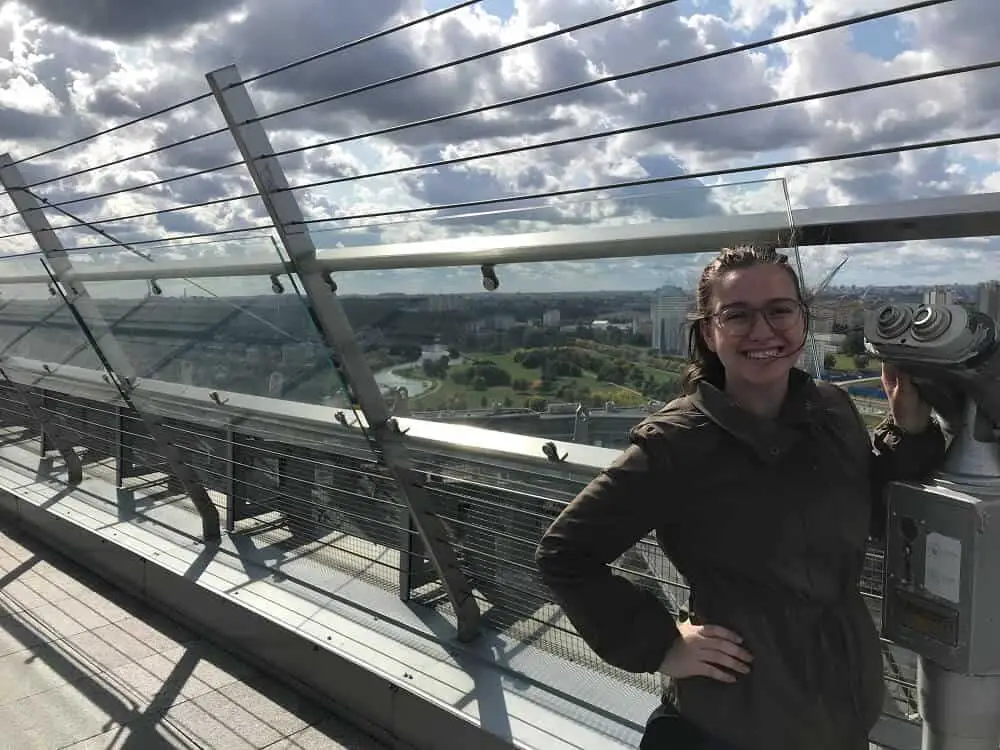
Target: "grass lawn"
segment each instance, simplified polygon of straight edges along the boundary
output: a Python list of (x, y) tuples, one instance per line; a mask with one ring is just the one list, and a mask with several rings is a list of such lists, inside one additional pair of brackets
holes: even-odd
[[(836, 359), (836, 363), (833, 370), (843, 372), (852, 372), (858, 370), (854, 363), (854, 356), (840, 353), (835, 355)], [(881, 364), (877, 361), (873, 360), (862, 372), (873, 375), (880, 375), (881, 371)]]
[[(434, 381), (435, 385), (431, 390), (410, 399), (411, 407), (420, 410), (434, 410), (452, 408), (451, 404), (464, 399), (465, 408), (479, 409), (509, 400), (513, 407), (524, 407), (531, 398), (543, 398), (550, 402), (559, 401), (555, 394), (562, 385), (588, 386), (593, 394), (601, 394), (603, 400), (614, 401), (621, 405), (634, 405), (645, 403), (647, 398), (629, 389), (599, 382), (593, 373), (586, 373), (582, 376), (573, 378), (567, 377), (559, 378), (551, 392), (543, 393), (532, 390), (519, 392), (508, 386), (488, 388), (484, 391), (477, 391), (448, 379)], [(501, 354), (471, 352), (463, 354), (463, 359), (489, 361), (508, 373), (512, 381), (521, 380), (533, 383), (540, 378), (539, 369), (529, 369), (514, 361), (513, 353)], [(409, 368), (398, 371), (400, 375), (417, 379), (427, 379), (420, 368)], [(651, 376), (664, 375), (665, 371), (649, 368)]]

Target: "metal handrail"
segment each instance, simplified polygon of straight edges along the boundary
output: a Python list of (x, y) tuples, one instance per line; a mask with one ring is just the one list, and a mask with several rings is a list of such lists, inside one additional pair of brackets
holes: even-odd
[[(240, 420), (297, 435), (313, 441), (322, 441), (334, 433), (358, 432), (367, 427), (361, 414), (353, 410), (220, 390), (148, 378), (139, 378), (134, 383), (133, 397), (160, 416), (173, 416), (187, 407), (197, 409), (206, 421), (213, 423), (229, 423)], [(518, 463), (588, 475), (607, 467), (618, 454), (618, 450), (511, 433), (492, 429), (405, 417), (393, 417), (408, 439)], [(102, 372), (78, 366), (49, 364), (41, 361), (14, 356), (0, 358), (4, 370), (18, 383), (48, 388), (71, 395), (114, 404), (121, 400), (118, 391)], [(547, 457), (549, 443), (560, 459), (557, 464)]]
[[(507, 235), (469, 236), (448, 239), (324, 250), (317, 257), (316, 266), (325, 272), (335, 272), (606, 259), (693, 253), (714, 250), (737, 243), (757, 242), (785, 247), (888, 242), (967, 237), (1000, 236), (1000, 192), (905, 201), (871, 206), (839, 206), (795, 210), (793, 229), (785, 212), (701, 217), (620, 226), (567, 229)], [(290, 273), (290, 265), (278, 259), (229, 263), (144, 263), (88, 268), (84, 252), (75, 252), (80, 258), (74, 277), (84, 281), (108, 281), (265, 276)], [(49, 283), (48, 275), (43, 272), (0, 276), (0, 285)], [(7, 256), (6, 260), (19, 260), (21, 256)]]

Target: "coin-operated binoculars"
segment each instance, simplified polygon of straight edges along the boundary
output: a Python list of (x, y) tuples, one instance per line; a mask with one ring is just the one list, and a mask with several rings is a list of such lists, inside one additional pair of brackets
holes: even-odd
[(954, 305), (889, 305), (878, 308), (865, 322), (865, 346), (870, 355), (893, 364), (910, 375), (924, 399), (933, 407), (951, 438), (944, 464), (924, 483), (896, 482), (889, 485), (884, 590), (883, 635), (918, 655), (919, 708), (923, 721), (923, 750), (997, 750), (1000, 739), (1000, 338), (997, 321), (985, 314)]

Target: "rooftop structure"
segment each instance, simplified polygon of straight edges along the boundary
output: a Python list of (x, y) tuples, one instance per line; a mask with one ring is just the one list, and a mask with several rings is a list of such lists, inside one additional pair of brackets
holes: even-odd
[[(247, 76), (228, 66), (209, 74), (205, 96), (177, 107), (210, 106), (239, 155), (232, 164), (250, 179), (245, 194), (225, 197), (262, 205), (267, 218), (241, 229), (140, 235), (135, 217), (79, 212), (53, 190), (81, 173), (35, 182), (26, 175), (46, 154), (0, 156), (0, 176), (9, 204), (7, 240), (21, 242), (0, 264), (0, 513), (106, 578), (323, 704), (377, 739), (414, 746), (578, 750), (636, 747), (647, 713), (658, 703), (658, 680), (609, 668), (587, 647), (537, 578), (531, 555), (543, 530), (586, 481), (613, 459), (626, 434), (680, 375), (678, 366), (635, 332), (611, 326), (600, 339), (563, 336), (569, 321), (628, 319), (623, 309), (592, 311), (582, 302), (560, 298), (556, 323), (523, 333), (510, 314), (465, 312), (468, 279), (487, 296), (521, 274), (553, 279), (570, 263), (613, 285), (615, 270), (641, 261), (657, 265), (740, 242), (771, 243), (794, 255), (801, 249), (1000, 237), (1000, 194), (956, 195), (879, 204), (793, 208), (783, 178), (707, 186), (716, 181), (792, 168), (802, 159), (592, 185), (560, 192), (501, 196), (351, 215), (306, 215), (300, 193), (378, 176), (377, 171), (295, 183), (270, 138), (280, 117), (365, 91), (338, 92), (261, 114), (253, 84), (290, 68)], [(882, 651), (890, 693), (872, 741), (901, 750), (920, 747), (915, 655), (885, 640)], [(650, 537), (615, 562), (615, 568), (676, 609), (685, 603), (687, 585)], [(809, 159), (823, 165), (995, 141), (1000, 133), (982, 133)], [(973, 72), (958, 67), (795, 98), (800, 103)], [(883, 550), (871, 548), (862, 585), (876, 622), (881, 612)], [(641, 126), (650, 131), (747, 113), (745, 105)], [(448, 351), (446, 376), (422, 371), (421, 348), (432, 344)], [(522, 147), (416, 164), (413, 173), (521, 151)], [(800, 33), (799, 37), (878, 20), (906, 10), (873, 12)], [(405, 307), (402, 287), (416, 283), (438, 301)], [(398, 295), (358, 293), (374, 277), (401, 288)], [(139, 193), (176, 179), (165, 172), (121, 192)], [(780, 43), (772, 40), (709, 53), (714, 59)], [(206, 207), (194, 203), (156, 208), (154, 218)], [(585, 24), (612, 23), (649, 7), (636, 6)], [(697, 183), (684, 197), (664, 186), (686, 180)], [(372, 90), (423, 75), (419, 71), (362, 88)], [(866, 417), (882, 413), (875, 400), (857, 400)], [(142, 163), (148, 151), (117, 157), (115, 163)], [(846, 303), (840, 320), (856, 325), (856, 307)], [(669, 71), (698, 62), (675, 60), (658, 67)], [(639, 74), (630, 71), (606, 76), (606, 84)], [(538, 367), (524, 364), (526, 350), (538, 353)], [(359, 40), (322, 54), (339, 55)]]

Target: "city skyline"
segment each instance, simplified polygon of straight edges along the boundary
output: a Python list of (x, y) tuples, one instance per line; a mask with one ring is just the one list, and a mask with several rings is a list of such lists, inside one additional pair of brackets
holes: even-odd
[[(249, 88), (293, 185), (299, 202), (321, 249), (534, 229), (768, 212), (833, 205), (859, 205), (1000, 190), (1000, 151), (996, 140), (829, 161), (823, 158), (1000, 130), (996, 70), (986, 70), (647, 130), (649, 124), (989, 61), (1000, 26), (993, 0), (958, 0), (684, 66), (511, 106), (502, 103), (595, 79), (601, 71), (616, 75), (852, 18), (873, 8), (835, 0), (683, 0), (389, 86), (379, 82), (619, 12), (627, 6), (611, 0), (488, 0), (410, 29), (254, 82)], [(139, 13), (120, 0), (81, 13), (73, 3), (24, 1), (0, 9), (0, 54), (7, 60), (0, 87), (0, 145), (20, 161), (25, 178), (48, 201), (74, 200), (72, 213), (124, 242), (166, 241), (154, 253), (165, 264), (182, 255), (201, 263), (274, 255), (265, 214), (242, 164), (226, 168), (239, 155), (204, 81), (207, 72), (235, 62), (245, 77), (287, 65), (291, 48), (306, 56), (446, 6), (442, 0), (377, 0), (337, 19), (320, 0), (274, 5), (258, 0), (156, 4)], [(932, 283), (944, 277), (967, 283), (1000, 275), (1000, 240), (973, 239), (853, 246), (843, 283)], [(510, 288), (547, 288), (594, 290), (611, 274), (618, 288), (631, 289), (664, 272), (692, 273), (700, 259), (642, 259), (508, 272)], [(357, 291), (453, 287), (471, 292), (479, 281), (462, 269), (399, 282), (358, 278)], [(822, 277), (843, 247), (803, 248), (806, 277)], [(7, 254), (34, 250), (18, 219), (0, 219)], [(67, 248), (110, 244), (90, 227), (78, 226), (58, 232)], [(489, 112), (427, 127), (403, 125), (496, 104)], [(657, 180), (672, 181), (594, 195), (592, 187)], [(246, 234), (178, 245), (179, 240), (249, 227)], [(129, 253), (118, 246), (95, 251), (99, 262), (116, 263)], [(92, 139), (88, 135), (166, 109), (165, 113)], [(820, 159), (800, 166), (760, 168), (794, 159)], [(553, 193), (561, 198), (510, 202), (512, 198)], [(157, 190), (129, 188), (159, 180), (171, 181)], [(75, 223), (53, 213), (56, 226)]]

